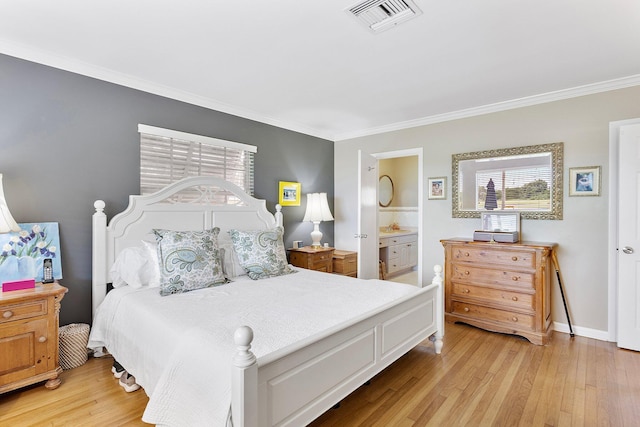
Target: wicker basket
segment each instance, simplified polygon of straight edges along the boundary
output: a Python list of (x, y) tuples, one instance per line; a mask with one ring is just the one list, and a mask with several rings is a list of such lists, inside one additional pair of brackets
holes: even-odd
[(59, 328), (59, 335), (60, 365), (64, 371), (75, 368), (84, 364), (88, 360), (87, 347), (90, 327), (86, 324), (69, 324)]

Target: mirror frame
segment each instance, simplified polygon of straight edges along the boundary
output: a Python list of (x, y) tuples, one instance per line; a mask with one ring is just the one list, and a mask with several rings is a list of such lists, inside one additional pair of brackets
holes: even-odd
[(551, 163), (552, 181), (550, 190), (551, 194), (551, 207), (550, 211), (530, 211), (518, 210), (522, 219), (559, 220), (563, 219), (563, 142), (555, 143), (500, 149), (457, 154), (452, 154), (452, 218), (480, 218), (482, 210), (464, 210), (459, 206), (460, 200), (458, 192), (459, 184), (459, 161), (497, 157), (502, 157), (547, 152), (551, 153)]
[(382, 192), (378, 191), (379, 206), (384, 207), (389, 207), (392, 202), (395, 194), (394, 193), (395, 190), (393, 181), (389, 175), (386, 174), (379, 177), (379, 188), (380, 186), (380, 182), (382, 182), (382, 179), (386, 177), (388, 180), (391, 186), (391, 192), (388, 203), (384, 204), (382, 202), (380, 199), (381, 193)]

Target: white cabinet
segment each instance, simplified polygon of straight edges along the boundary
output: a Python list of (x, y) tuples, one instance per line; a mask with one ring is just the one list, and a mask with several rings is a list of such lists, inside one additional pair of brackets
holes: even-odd
[(418, 256), (417, 237), (417, 233), (402, 235), (379, 238), (380, 258), (385, 264), (386, 274), (391, 275), (408, 270), (417, 265)]

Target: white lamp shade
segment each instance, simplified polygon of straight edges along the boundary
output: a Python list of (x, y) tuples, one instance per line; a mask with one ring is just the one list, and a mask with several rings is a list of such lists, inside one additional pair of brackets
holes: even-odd
[(20, 228), (12, 216), (7, 205), (3, 190), (2, 181), (2, 174), (0, 174), (0, 233), (17, 232), (21, 230)]
[(330, 221), (334, 220), (329, 208), (326, 193), (309, 193), (307, 196), (307, 203), (306, 210), (303, 221)]

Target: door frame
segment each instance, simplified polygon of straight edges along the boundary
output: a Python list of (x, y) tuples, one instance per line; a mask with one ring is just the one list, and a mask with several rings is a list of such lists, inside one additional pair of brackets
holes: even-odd
[[(370, 154), (378, 160), (414, 156), (418, 156), (418, 242), (418, 274), (419, 286), (423, 286), (424, 282), (423, 273), (423, 247), (424, 225), (423, 221), (424, 189), (423, 155), (424, 150), (422, 146), (414, 148), (374, 153)], [(379, 241), (378, 230), (376, 230), (376, 235), (375, 242)], [(361, 191), (360, 187), (357, 191)]]
[(622, 126), (640, 124), (640, 118), (609, 122), (609, 214), (608, 234), (609, 235), (608, 250), (608, 341), (617, 342), (618, 325), (617, 324), (618, 302), (618, 216), (619, 206), (618, 181), (619, 159), (619, 131)]

